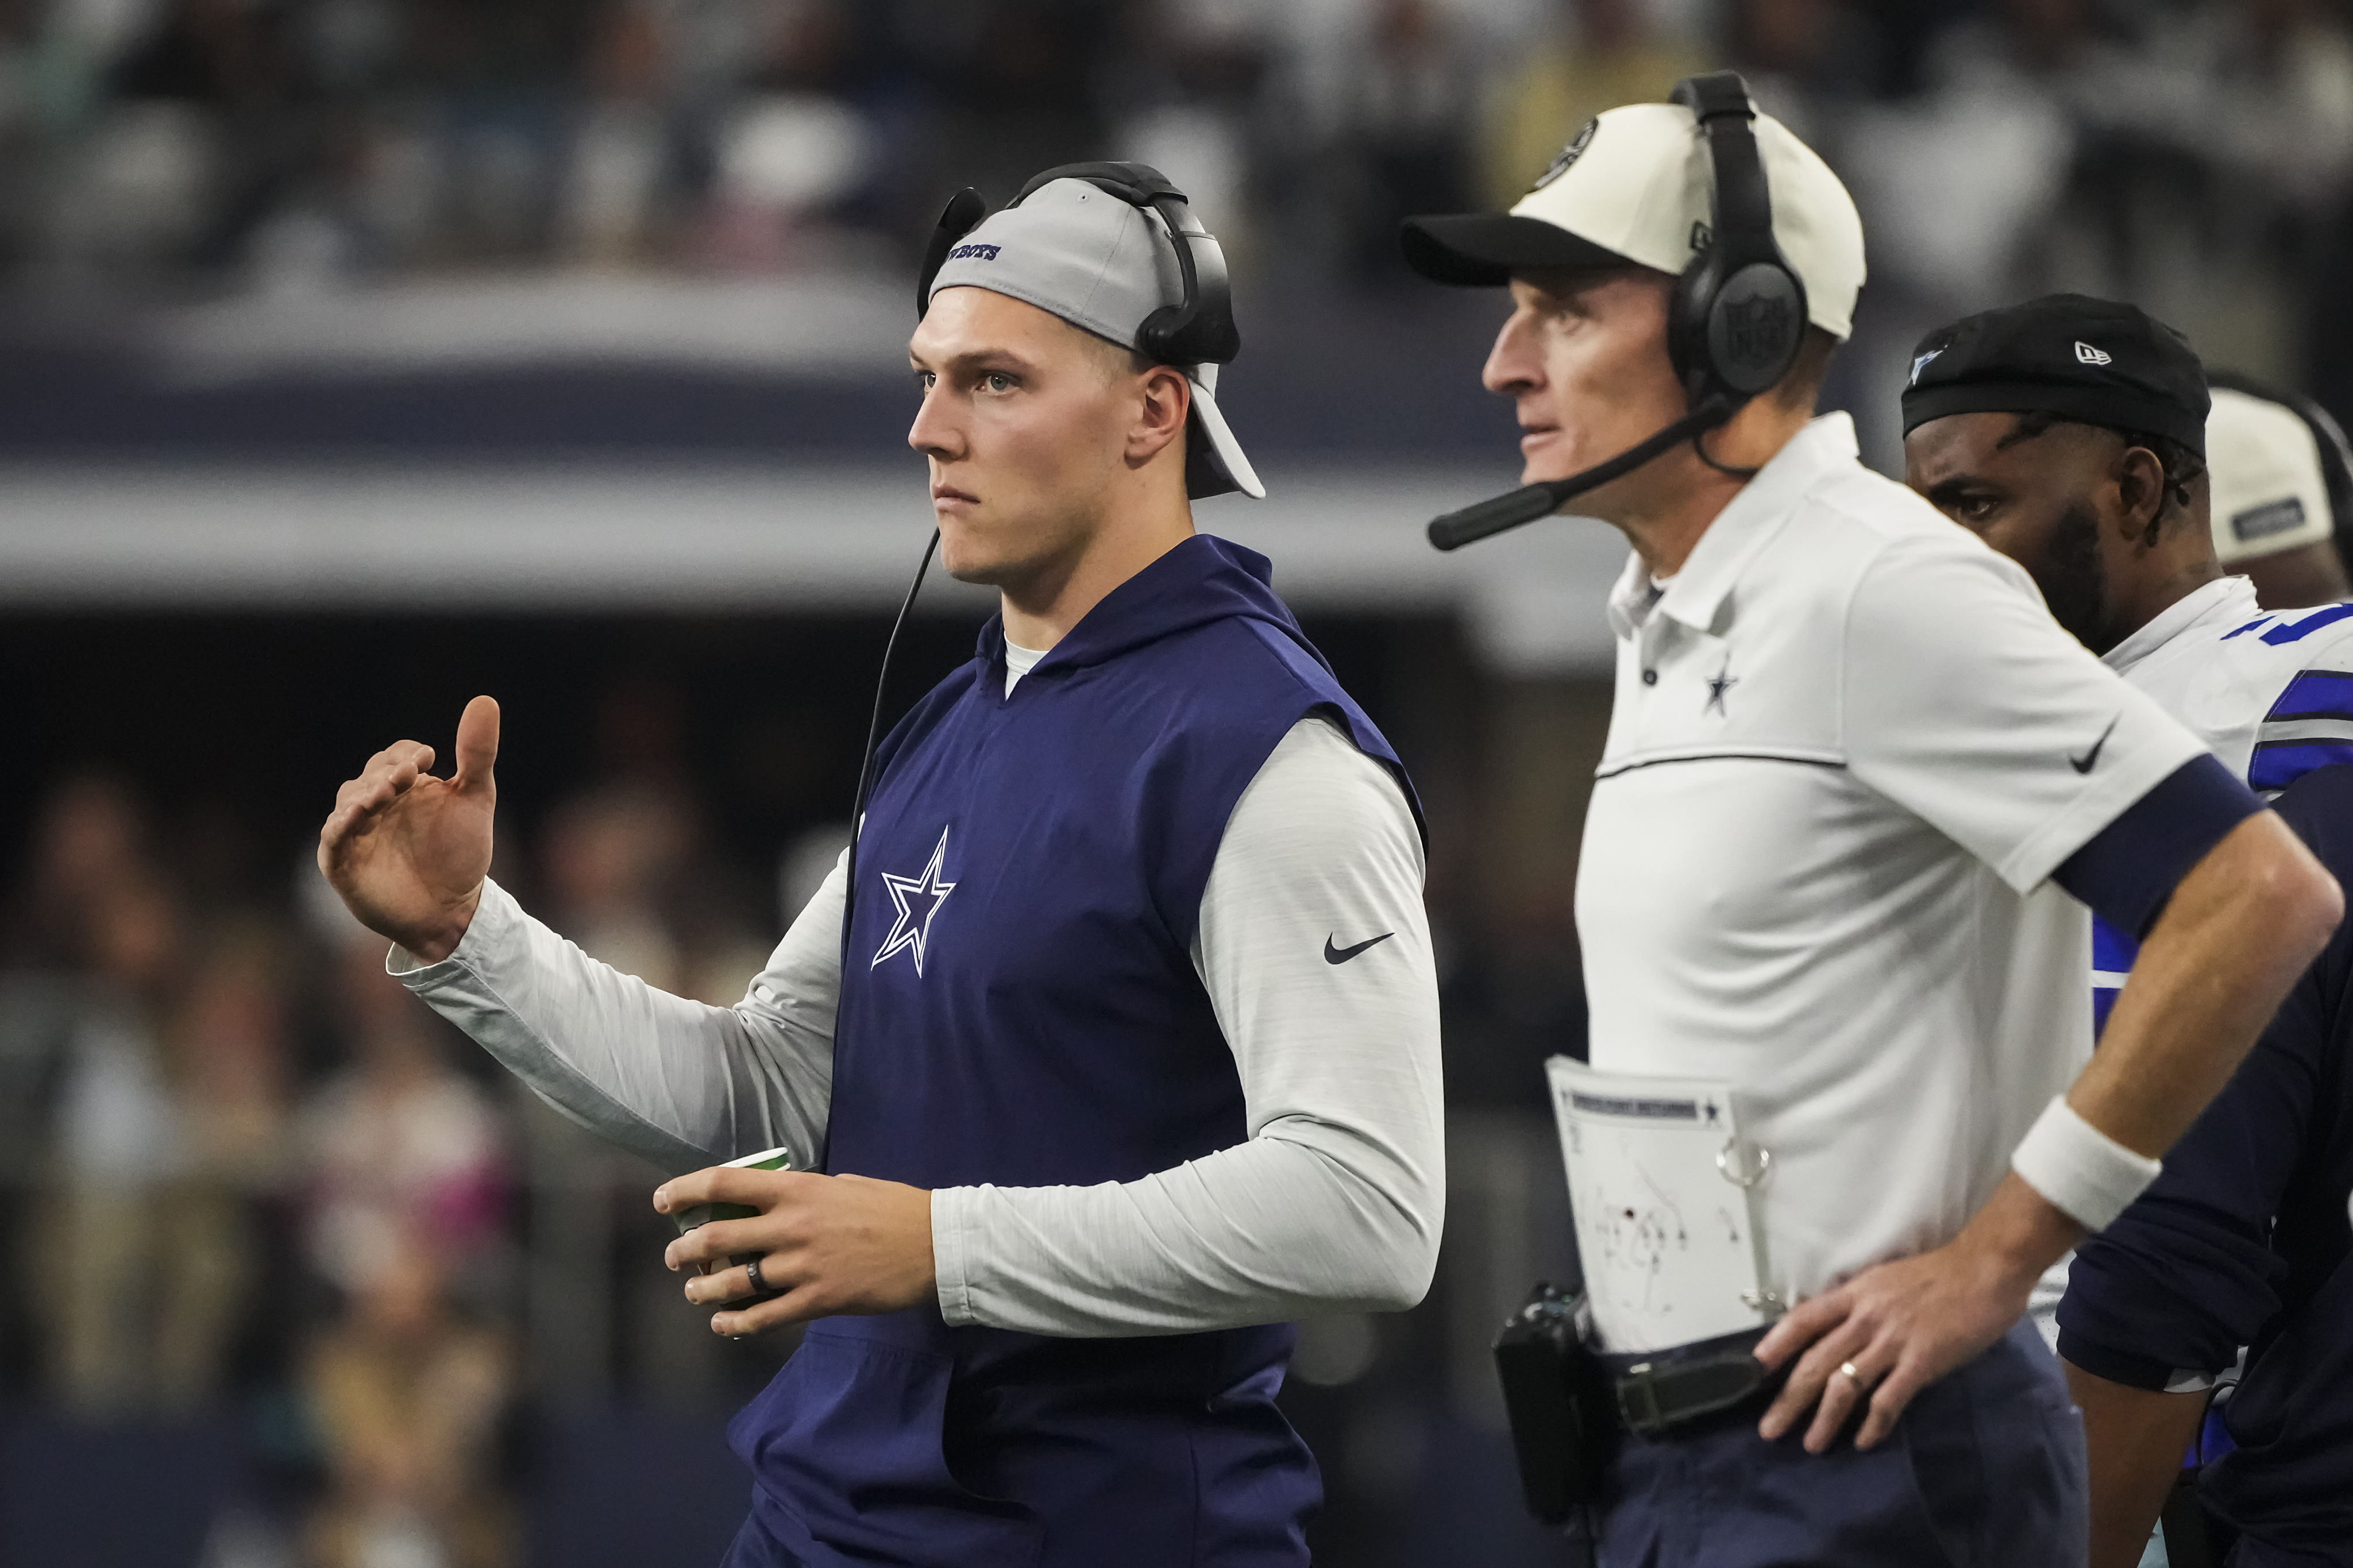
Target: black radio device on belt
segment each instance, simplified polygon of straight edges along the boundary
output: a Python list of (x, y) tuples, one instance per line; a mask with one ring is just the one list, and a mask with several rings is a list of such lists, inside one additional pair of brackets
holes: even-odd
[(1662, 1351), (1614, 1354), (1595, 1350), (1593, 1313), (1582, 1290), (1566, 1297), (1547, 1283), (1537, 1284), (1525, 1305), (1503, 1326), (1493, 1346), (1525, 1494), (1530, 1511), (1546, 1523), (1577, 1522), (1590, 1535), (1587, 1506), (1599, 1501), (1608, 1465), (1627, 1435), (1648, 1440), (1668, 1438), (1752, 1403), (1776, 1387), (1785, 1373), (1769, 1372), (1752, 1353), (1767, 1331), (1760, 1327)]
[(1549, 1525), (1568, 1522), (1583, 1506), (1598, 1500), (1604, 1474), (1621, 1440), (1622, 1429), (1608, 1374), (1588, 1342), (1591, 1333), (1589, 1310), (1582, 1291), (1565, 1297), (1548, 1284), (1539, 1283), (1525, 1306), (1503, 1325), (1493, 1346), (1526, 1505), (1535, 1517)]
[(1671, 101), (1691, 108), (1711, 151), (1711, 220), (1704, 246), (1677, 280), (1669, 312), (1668, 353), (1688, 400), (1686, 416), (1620, 455), (1564, 479), (1540, 481), (1434, 520), (1427, 531), (1432, 545), (1445, 552), (1551, 514), (1571, 499), (1634, 470), (1688, 438), (1704, 461), (1719, 468), (1699, 445), (1702, 436), (1730, 419), (1753, 397), (1778, 384), (1795, 362), (1808, 325), (1807, 290), (1773, 238), (1770, 191), (1753, 130), (1756, 110), (1739, 73), (1724, 71), (1685, 79), (1674, 88)]

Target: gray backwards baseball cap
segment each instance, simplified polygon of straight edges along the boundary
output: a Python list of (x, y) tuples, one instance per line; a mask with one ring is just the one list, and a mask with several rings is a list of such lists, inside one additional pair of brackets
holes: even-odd
[[(1054, 178), (1017, 204), (989, 216), (951, 248), (931, 284), (930, 296), (953, 287), (979, 287), (1033, 305), (1099, 337), (1142, 353), (1137, 331), (1148, 315), (1184, 300), (1183, 278), (1164, 218), (1079, 178)], [(1187, 494), (1198, 500), (1236, 490), (1259, 499), (1266, 492), (1214, 400), (1217, 363), (1183, 364), (1192, 390), (1187, 451)]]

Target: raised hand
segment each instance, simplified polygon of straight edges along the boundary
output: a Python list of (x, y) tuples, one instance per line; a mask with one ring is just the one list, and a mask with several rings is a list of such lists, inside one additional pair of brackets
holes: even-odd
[(447, 781), (428, 773), (437, 756), (431, 747), (404, 740), (374, 755), (358, 776), (344, 783), (322, 830), (317, 858), (320, 868), (360, 921), (429, 963), (453, 952), (471, 919), (491, 864), (500, 711), (495, 700), (479, 695), (469, 703), (459, 721), (456, 741), (457, 769)]

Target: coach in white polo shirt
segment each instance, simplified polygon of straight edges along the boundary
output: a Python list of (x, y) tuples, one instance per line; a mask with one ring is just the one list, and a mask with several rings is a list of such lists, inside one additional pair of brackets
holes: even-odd
[[(2287, 831), (2189, 734), (2052, 623), (2026, 575), (1900, 486), (1862, 468), (1846, 416), (1810, 417), (1824, 363), (1846, 333), (1864, 271), (1859, 218), (1837, 178), (1782, 126), (1756, 117), (1773, 241), (1800, 284), (1808, 327), (1785, 375), (1706, 434), (1581, 497), (1576, 510), (1623, 530), (1635, 550), (1608, 610), (1620, 648), (1612, 723), (1587, 820), (1577, 895), (1595, 1068), (1727, 1085), (1752, 1152), (1762, 1246), (1752, 1327), (1704, 1343), (1600, 1344), (1623, 1388), (1691, 1364), (1757, 1363), (1755, 1393), (1693, 1405), (1625, 1442), (1605, 1478), (1596, 1529), (1605, 1563), (2080, 1563), (2084, 1548), (2082, 1435), (2054, 1361), (2021, 1318), (2042, 1268), (2125, 1206), (2234, 1065), (2339, 918), (2338, 890)], [(1513, 300), (1483, 378), (1517, 405), (1528, 481), (1567, 477), (1684, 417), (1699, 388), (1689, 345), (1668, 352), (1680, 273), (1713, 243), (1711, 135), (1681, 103), (1614, 109), (1586, 128), (1513, 214), (1411, 220), (1407, 258), (1437, 281), (1509, 286)], [(2147, 939), (2142, 958), (2090, 1067), (2087, 905)]]

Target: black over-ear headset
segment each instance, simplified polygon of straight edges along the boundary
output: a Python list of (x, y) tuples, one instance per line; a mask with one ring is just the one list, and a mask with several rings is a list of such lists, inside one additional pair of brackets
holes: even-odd
[[(1230, 363), (1240, 353), (1240, 339), (1233, 319), (1229, 282), (1221, 247), (1192, 215), (1187, 197), (1156, 169), (1138, 163), (1096, 162), (1061, 165), (1038, 174), (1022, 187), (1011, 205), (1017, 207), (1047, 184), (1065, 178), (1082, 180), (1143, 211), (1157, 214), (1172, 241), (1183, 284), (1181, 302), (1155, 310), (1138, 328), (1134, 347), (1158, 363), (1177, 365)], [(987, 216), (987, 205), (977, 191), (966, 186), (948, 201), (927, 247), (917, 291), (918, 319), (927, 312), (933, 282), (952, 248)]]
[(1670, 317), (1668, 350), (1694, 411), (1720, 401), (1730, 404), (1725, 417), (1753, 396), (1778, 384), (1795, 362), (1807, 323), (1807, 292), (1773, 238), (1770, 193), (1751, 124), (1757, 113), (1739, 74), (1726, 71), (1686, 79), (1674, 88), (1671, 101), (1691, 108), (1709, 142), (1712, 167), (1711, 239), (1678, 279)]
[(1711, 221), (1705, 237), (1694, 236), (1696, 254), (1678, 279), (1670, 310), (1667, 350), (1688, 398), (1686, 416), (1619, 456), (1564, 479), (1543, 481), (1439, 518), (1428, 527), (1431, 543), (1448, 551), (1553, 513), (1571, 499), (1631, 471), (1689, 438), (1704, 461), (1746, 479), (1752, 470), (1726, 468), (1707, 455), (1700, 437), (1735, 416), (1751, 398), (1778, 384), (1795, 362), (1808, 324), (1806, 290), (1774, 240), (1769, 188), (1752, 126), (1757, 112), (1739, 73), (1722, 71), (1683, 79), (1672, 89), (1672, 101), (1691, 108), (1709, 145), (1712, 170)]
[[(1187, 196), (1155, 168), (1136, 163), (1079, 163), (1049, 169), (1029, 180), (1013, 200), (1015, 207), (1053, 179), (1079, 178), (1143, 211), (1157, 213), (1172, 240), (1183, 283), (1180, 303), (1157, 309), (1139, 326), (1134, 347), (1157, 362), (1180, 366), (1203, 363), (1226, 363), (1237, 357), (1241, 344), (1232, 314), (1229, 276), (1220, 247), (1192, 216)], [(853, 803), (852, 836), (847, 857), (842, 939), (845, 968), (857, 889), (858, 843), (870, 795), (890, 666), (897, 645), (941, 538), (935, 528), (886, 643)], [(927, 314), (933, 282), (955, 247), (987, 216), (987, 202), (976, 189), (964, 186), (947, 201), (927, 244), (915, 292), (918, 319)]]

